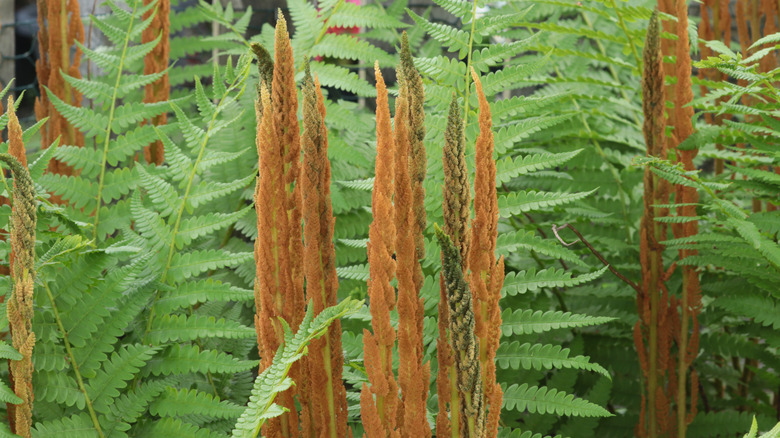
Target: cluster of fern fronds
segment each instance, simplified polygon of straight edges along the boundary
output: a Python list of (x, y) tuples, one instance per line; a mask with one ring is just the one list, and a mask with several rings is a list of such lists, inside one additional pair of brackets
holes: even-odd
[[(0, 143), (0, 165), (7, 169), (0, 192), (0, 358), (9, 360), (0, 373), (0, 400), (9, 406), (0, 423), (0, 436), (218, 436), (517, 437), (734, 436), (768, 429), (780, 419), (778, 309), (780, 275), (779, 138), (780, 14), (777, 1), (739, 1), (732, 13), (724, 0), (705, 0), (690, 18), (687, 0), (565, 2), (550, 0), (504, 2), (435, 0), (436, 12), (406, 9), (406, 0), (358, 5), (342, 0), (288, 0), (286, 12), (255, 35), (247, 33), (253, 13), (203, 0), (197, 5), (175, 0), (107, 0), (109, 12), (88, 22), (108, 41), (107, 47), (88, 47), (77, 1), (39, 2), (37, 122), (23, 131), (14, 112), (24, 95), (0, 108), (0, 132), (7, 127), (7, 142)], [(184, 29), (215, 21), (212, 37), (189, 37)], [(359, 102), (337, 100), (334, 91), (356, 95)], [(212, 56), (206, 64), (191, 63), (192, 55)], [(432, 19), (441, 12), (452, 16), (449, 24)]]

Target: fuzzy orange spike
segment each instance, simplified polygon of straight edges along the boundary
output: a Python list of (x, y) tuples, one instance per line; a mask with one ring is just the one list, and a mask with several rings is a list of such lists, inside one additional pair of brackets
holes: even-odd
[[(330, 306), (336, 305), (338, 283), (336, 271), (333, 238), (334, 223), (330, 193), (330, 165), (327, 155), (328, 144), (326, 127), (324, 123), (325, 113), (324, 100), (318, 79), (312, 80), (307, 64), (303, 90), (303, 115), (304, 131), (302, 139), (303, 159), (303, 169), (301, 182), (303, 197), (303, 228), (304, 240), (303, 267), (307, 288), (306, 293), (311, 299), (315, 315)], [(329, 328), (326, 335), (312, 342), (308, 362), (310, 387), (318, 389), (310, 393), (312, 415), (320, 436), (327, 436), (332, 438), (345, 437), (347, 433), (347, 412), (346, 391), (342, 382), (342, 371), (343, 365), (340, 321), (336, 320)]]
[(32, 381), (33, 366), (32, 359), (32, 352), (35, 342), (35, 335), (32, 331), (33, 303), (33, 294), (35, 274), (34, 264), (36, 225), (35, 191), (27, 169), (27, 163), (21, 127), (15, 113), (13, 98), (9, 97), (8, 102), (9, 160), (3, 159), (10, 167), (14, 175), (12, 212), (11, 217), (11, 250), (9, 260), (13, 286), (7, 305), (9, 328), (13, 346), (23, 357), (19, 360), (9, 360), (9, 373), (13, 391), (23, 401), (17, 405), (7, 404), (9, 424), (12, 432), (24, 438), (31, 438), (33, 392)]
[[(289, 247), (289, 222), (285, 207), (286, 195), (284, 186), (278, 183), (284, 175), (284, 169), (282, 157), (278, 150), (277, 132), (268, 88), (261, 89), (262, 114), (258, 114), (257, 144), (260, 175), (257, 180), (255, 192), (255, 200), (258, 230), (263, 230), (258, 236), (255, 245), (256, 276), (255, 285), (255, 298), (256, 310), (255, 323), (258, 334), (258, 344), (261, 361), (260, 370), (266, 369), (271, 363), (274, 355), (283, 340), (283, 332), (278, 318), (283, 317), (284, 304), (292, 287)], [(279, 405), (292, 410), (282, 416), (268, 421), (264, 433), (271, 437), (286, 436), (297, 436), (298, 427), (292, 391), (288, 390), (280, 394)], [(261, 103), (257, 102), (256, 107), (259, 113)]]
[[(637, 298), (639, 320), (634, 328), (634, 338), (644, 379), (645, 390), (643, 394), (639, 422), (635, 435), (642, 437), (654, 437), (669, 433), (669, 399), (665, 391), (657, 391), (666, 385), (665, 375), (673, 364), (670, 359), (671, 338), (663, 329), (669, 314), (677, 311), (670, 302), (665, 284), (663, 257), (664, 246), (660, 243), (667, 238), (667, 225), (654, 219), (668, 215), (668, 209), (653, 206), (668, 203), (670, 188), (668, 181), (655, 175), (648, 167), (644, 174), (644, 209), (640, 229), (640, 260), (642, 268), (642, 292)], [(644, 64), (642, 88), (643, 98), (643, 108), (645, 119), (643, 128), (648, 156), (666, 159), (667, 155), (664, 115), (665, 100), (663, 63), (658, 19), (656, 11), (650, 20), (644, 52)]]
[[(686, 374), (698, 351), (698, 323), (697, 316), (701, 309), (701, 291), (699, 281), (699, 275), (694, 266), (684, 265), (682, 269), (683, 279), (681, 301), (680, 354), (677, 378), (677, 394), (678, 438), (685, 438), (687, 426), (693, 418), (687, 414), (686, 404), (687, 384)], [(678, 0), (676, 11), (677, 21), (676, 66), (677, 85), (674, 100), (674, 130), (676, 137), (675, 147), (694, 133), (692, 119), (694, 113), (693, 108), (689, 105), (693, 99), (691, 76), (691, 62), (687, 31), (688, 27), (687, 1)], [(675, 185), (675, 199), (684, 206), (677, 208), (677, 216), (696, 216), (695, 205), (699, 199), (697, 189), (688, 186)], [(675, 237), (690, 237), (698, 234), (698, 221), (689, 221), (677, 227), (672, 227)], [(676, 150), (678, 158), (685, 170), (695, 170), (693, 159), (696, 157), (698, 150)], [(695, 250), (684, 249), (679, 252), (681, 258), (698, 254)], [(692, 408), (691, 413), (695, 414), (695, 396), (698, 388), (692, 388), (691, 395)]]
[[(144, 18), (145, 20), (153, 13), (154, 18), (148, 27), (142, 32), (142, 43), (150, 43), (160, 36), (160, 42), (145, 56), (144, 75), (161, 73), (168, 68), (170, 45), (169, 37), (170, 29), (170, 0), (144, 0), (144, 7), (155, 1), (159, 1), (156, 10), (149, 11)], [(155, 82), (146, 85), (145, 90), (144, 103), (150, 103), (162, 102), (169, 99), (170, 91), (170, 84), (168, 74), (166, 73)], [(164, 159), (164, 150), (162, 142), (158, 140), (144, 148), (144, 156), (147, 163), (163, 164)], [(165, 125), (167, 121), (167, 112), (153, 118), (150, 122), (157, 126)]]
[(398, 386), (393, 373), (392, 360), (396, 334), (390, 320), (390, 311), (395, 307), (396, 295), (391, 282), (395, 274), (396, 264), (393, 255), (395, 248), (394, 238), (396, 233), (392, 201), (394, 172), (393, 137), (386, 85), (376, 62), (375, 69), (377, 95), (376, 108), (377, 138), (377, 155), (375, 165), (375, 179), (372, 194), (372, 210), (373, 220), (369, 229), (368, 257), (370, 277), (368, 281), (368, 290), (373, 334), (364, 329), (364, 363), (371, 387), (364, 385), (361, 394), (361, 414), (367, 438), (381, 438), (399, 436), (396, 424), (398, 413)]
[(473, 293), (476, 318), (475, 332), (479, 338), (480, 358), (485, 397), (488, 412), (486, 430), (488, 436), (496, 436), (503, 397), (502, 390), (496, 381), (495, 357), (501, 334), (500, 330), (501, 322), (499, 303), (504, 276), (503, 256), (497, 263), (495, 255), (497, 235), (498, 212), (496, 181), (496, 165), (493, 157), (494, 147), (490, 107), (485, 97), (479, 77), (472, 67), (471, 72), (479, 102), (479, 125), (480, 129), (475, 148), (475, 192), (474, 203), (475, 217), (471, 225), (471, 234), (468, 266), (470, 271), (469, 284)]
[(423, 365), (423, 339), (422, 335), (423, 307), (415, 279), (420, 266), (415, 247), (415, 222), (412, 185), (409, 162), (410, 146), (408, 116), (408, 91), (402, 82), (401, 92), (396, 102), (395, 133), (395, 199), (396, 250), (398, 290), (397, 304), (399, 317), (398, 332), (399, 370), (399, 385), (401, 389), (403, 404), (400, 424), (403, 437), (429, 437), (432, 432), (425, 416), (430, 373), (430, 364)]
[[(62, 71), (75, 78), (80, 79), (81, 75), (79, 70), (82, 53), (77, 47), (71, 59), (71, 50), (76, 41), (84, 43), (84, 29), (81, 20), (78, 0), (69, 0), (55, 1), (37, 0), (39, 33), (38, 38), (40, 57), (36, 63), (36, 73), (40, 84), (47, 87), (54, 94), (65, 102), (75, 106), (81, 106), (81, 94), (67, 83), (59, 72)], [(46, 149), (60, 136), (60, 144), (74, 146), (83, 146), (85, 137), (74, 127), (55, 109), (46, 92), (42, 92), (35, 104), (35, 112), (38, 120), (48, 117), (48, 121), (41, 129), (41, 146)], [(69, 175), (74, 171), (70, 167), (56, 159), (52, 159), (48, 168), (50, 172)]]

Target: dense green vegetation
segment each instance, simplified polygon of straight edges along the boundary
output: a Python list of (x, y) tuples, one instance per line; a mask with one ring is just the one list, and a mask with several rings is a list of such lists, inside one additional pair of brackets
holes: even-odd
[[(86, 78), (50, 56), (51, 77), (42, 78), (36, 122), (21, 132), (10, 99), (0, 120), (2, 162), (7, 172), (0, 190), (0, 262), (0, 292), (9, 306), (0, 306), (0, 381), (0, 401), (8, 404), (8, 415), (0, 413), (0, 436), (67, 437), (145, 437), (298, 436), (298, 414), (306, 437), (319, 414), (333, 423), (326, 436), (344, 436), (341, 423), (355, 436), (371, 436), (363, 397), (390, 411), (377, 389), (371, 354), (407, 404), (406, 321), (419, 311), (421, 336), (416, 358), (430, 374), (419, 412), (397, 415), (399, 436), (441, 436), (462, 418), (462, 436), (489, 436), (493, 413), (500, 437), (730, 437), (770, 430), (780, 419), (780, 339), (773, 330), (780, 327), (780, 118), (780, 4), (745, 0), (732, 17), (707, 0), (688, 18), (686, 1), (434, 1), (453, 21), (432, 21), (431, 11), (409, 10), (405, 0), (357, 5), (341, 0), (287, 1), (292, 58), (279, 60), (280, 30), (267, 23), (257, 35), (246, 31), (253, 13), (206, 2), (185, 8), (176, 0), (107, 0), (111, 13), (91, 20), (110, 46), (90, 50), (81, 43), (72, 17), (57, 14), (74, 34), (56, 46), (98, 69)], [(384, 342), (377, 320), (379, 300), (367, 282), (380, 269), (369, 265), (369, 252), (383, 244), (368, 241), (381, 189), (400, 209), (403, 186), (379, 172), (382, 141), (390, 148), (409, 142), (410, 204), (409, 232), (386, 221), (377, 236), (399, 236), (384, 260), (392, 266), (386, 291), (417, 289), (421, 302), (418, 310), (384, 303), (393, 330), (388, 353), (367, 352), (365, 336)], [(275, 313), (262, 313), (263, 272), (278, 280), (290, 262), (289, 283), (306, 298)], [(269, 161), (257, 152), (279, 144), (279, 198), (258, 198)], [(311, 356), (322, 355), (331, 388), (343, 388), (346, 411), (338, 414), (338, 390), (325, 401), (306, 398), (311, 386), (322, 383)], [(180, 30), (212, 21), (220, 23), (220, 34), (198, 38), (180, 36)], [(310, 253), (306, 222), (319, 214), (325, 238)], [(390, 112), (384, 126), (382, 92), (371, 72), (375, 61), (387, 79)], [(465, 231), (479, 239), (490, 265), (471, 262)], [(279, 214), (283, 210), (289, 239), (263, 257), (264, 239), (280, 239)], [(331, 280), (329, 267), (338, 275), (337, 296), (310, 292)], [(188, 64), (185, 57), (215, 51), (209, 64)], [(441, 366), (444, 343), (461, 356)], [(449, 386), (439, 387), (440, 367), (451, 366)], [(285, 202), (301, 192), (303, 201), (303, 215)], [(451, 209), (463, 201), (464, 222), (453, 223)], [(319, 275), (297, 261), (317, 256)], [(283, 65), (296, 89), (279, 85)], [(438, 323), (446, 310), (457, 316), (452, 325)], [(498, 303), (499, 315), (489, 316), (490, 296)], [(30, 373), (32, 394), (18, 383)], [(477, 218), (497, 214), (494, 228)], [(404, 40), (414, 58), (401, 57)], [(393, 274), (408, 265), (410, 278)], [(326, 149), (319, 162), (305, 158)], [(311, 175), (326, 175), (327, 189)], [(495, 344), (483, 326), (496, 328)], [(58, 35), (50, 17), (48, 38)], [(459, 415), (465, 400), (474, 411)], [(440, 300), (458, 294), (458, 305)], [(0, 94), (5, 103), (11, 83)]]

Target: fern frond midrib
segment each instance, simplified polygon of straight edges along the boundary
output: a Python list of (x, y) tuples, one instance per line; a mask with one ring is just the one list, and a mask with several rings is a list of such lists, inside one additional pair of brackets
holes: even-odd
[(130, 22), (126, 32), (119, 64), (117, 69), (117, 73), (112, 96), (109, 113), (109, 118), (104, 141), (101, 167), (96, 198), (95, 219), (93, 223), (93, 233), (92, 238), (94, 243), (97, 239), (103, 188), (105, 183), (105, 174), (112, 128), (120, 84), (128, 47), (133, 26), (136, 16), (136, 12), (138, 5), (138, 1), (134, 1)]
[[(213, 112), (209, 124), (199, 148), (198, 155), (189, 173), (187, 183), (177, 214), (173, 229), (171, 235), (171, 240), (165, 266), (161, 275), (161, 283), (165, 283), (170, 269), (175, 252), (176, 247), (175, 242), (186, 206), (199, 165), (203, 157), (209, 140), (215, 127), (216, 121), (221, 109), (225, 106), (229, 93), (235, 89), (236, 81), (226, 88), (219, 100), (219, 103)], [(155, 315), (155, 305), (160, 296), (159, 288), (155, 293), (145, 331), (143, 338), (143, 342), (145, 345), (150, 332)], [(243, 85), (238, 95), (242, 95), (246, 85), (245, 77), (248, 73), (248, 68), (244, 67), (244, 76), (236, 76), (236, 80)]]
[(96, 414), (82, 378), (76, 358), (72, 350), (71, 345), (68, 339), (68, 333), (63, 324), (51, 290), (46, 282), (43, 282), (44, 288), (52, 306), (52, 311), (54, 315), (57, 327), (63, 338), (63, 342), (76, 378), (79, 389), (84, 396), (89, 415), (100, 438), (105, 438)]

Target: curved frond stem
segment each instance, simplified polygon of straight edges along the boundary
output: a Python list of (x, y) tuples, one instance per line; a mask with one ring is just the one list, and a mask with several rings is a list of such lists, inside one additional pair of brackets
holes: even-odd
[(108, 151), (111, 138), (112, 127), (114, 120), (114, 115), (118, 98), (118, 94), (133, 26), (136, 18), (139, 1), (133, 2), (133, 9), (131, 13), (130, 23), (127, 29), (120, 59), (114, 84), (109, 112), (107, 129), (105, 133), (98, 186), (96, 199), (95, 216), (93, 224), (93, 231), (92, 238), (93, 242), (97, 243), (98, 226), (100, 218), (100, 210), (102, 202), (102, 195), (105, 183), (106, 167), (108, 156)]
[(53, 312), (58, 329), (63, 338), (63, 341), (70, 364), (74, 372), (79, 389), (82, 393), (85, 399), (85, 403), (90, 417), (99, 437), (106, 438), (103, 432), (82, 378), (75, 355), (73, 353), (71, 345), (68, 338), (68, 333), (63, 324), (55, 300), (48, 283), (43, 282), (44, 288), (51, 303)]
[[(579, 242), (585, 244), (592, 254), (593, 254), (617, 277), (625, 283), (632, 287), (638, 294), (641, 294), (641, 289), (637, 284), (623, 275), (602, 256), (587, 240), (579, 231), (570, 224), (568, 223), (561, 226), (552, 225), (552, 230), (559, 242), (565, 246), (571, 246)], [(561, 238), (558, 232), (567, 228), (573, 231), (578, 238), (578, 240), (568, 243)]]

